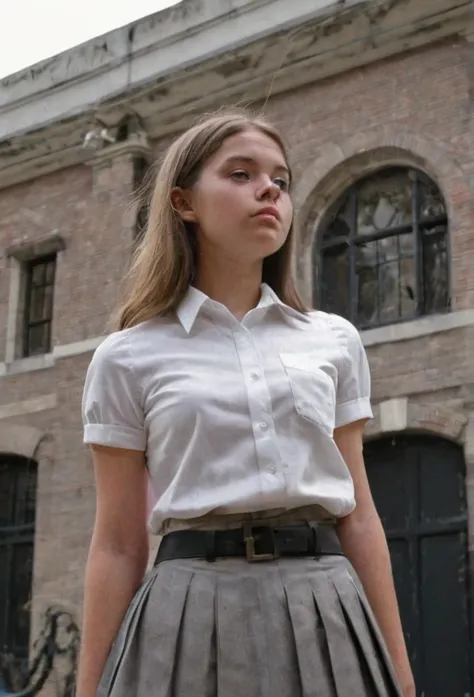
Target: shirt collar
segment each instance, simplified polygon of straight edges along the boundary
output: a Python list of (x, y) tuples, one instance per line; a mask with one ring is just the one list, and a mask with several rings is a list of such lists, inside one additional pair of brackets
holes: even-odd
[[(214, 303), (209, 297), (199, 290), (190, 285), (185, 296), (178, 307), (176, 312), (177, 316), (185, 331), (189, 334), (202, 307), (206, 304)], [(268, 284), (264, 283), (261, 286), (261, 295), (260, 300), (255, 309), (260, 309), (272, 306), (277, 306), (286, 316), (296, 318), (305, 322), (311, 322), (308, 316), (283, 303), (273, 290)]]
[(187, 292), (177, 309), (176, 313), (185, 331), (189, 334), (193, 326), (197, 316), (201, 308), (206, 301), (209, 300), (208, 296), (192, 286), (189, 286)]

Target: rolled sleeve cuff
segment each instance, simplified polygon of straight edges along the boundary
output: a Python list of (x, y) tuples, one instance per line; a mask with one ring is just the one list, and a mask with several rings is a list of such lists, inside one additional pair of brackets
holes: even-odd
[(360, 420), (373, 418), (373, 414), (369, 397), (359, 397), (361, 398), (337, 405), (336, 414), (336, 420), (335, 427), (337, 428)]
[(87, 424), (84, 428), (84, 443), (142, 451), (146, 451), (146, 436), (144, 431), (128, 427), (112, 425), (98, 424)]

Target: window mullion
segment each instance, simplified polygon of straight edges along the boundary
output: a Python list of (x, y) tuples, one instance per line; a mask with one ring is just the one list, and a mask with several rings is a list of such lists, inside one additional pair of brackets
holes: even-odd
[(421, 232), (419, 222), (420, 205), (419, 196), (419, 187), (418, 178), (415, 172), (411, 172), (412, 182), (412, 214), (414, 243), (415, 265), (415, 315), (420, 317), (423, 313), (423, 272), (422, 265), (423, 261)]
[(29, 337), (30, 319), (31, 305), (32, 287), (33, 283), (32, 278), (33, 273), (31, 263), (26, 267), (26, 278), (25, 301), (23, 324), (23, 349), (22, 353), (24, 357), (29, 355)]

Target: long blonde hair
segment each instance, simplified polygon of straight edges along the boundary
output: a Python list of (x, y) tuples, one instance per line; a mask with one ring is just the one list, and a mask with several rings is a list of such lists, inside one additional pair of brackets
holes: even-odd
[[(174, 188), (190, 189), (196, 182), (205, 163), (219, 148), (228, 137), (252, 129), (257, 129), (274, 140), (288, 160), (284, 144), (278, 131), (263, 119), (253, 116), (245, 111), (232, 110), (214, 115), (200, 122), (181, 135), (169, 148), (158, 172), (149, 210), (148, 224), (144, 237), (135, 254), (125, 285), (125, 301), (119, 309), (114, 324), (114, 329), (125, 329), (157, 316), (168, 315), (176, 310), (186, 293), (192, 281), (197, 260), (195, 238), (191, 227), (184, 223), (172, 205), (171, 193)], [(302, 312), (308, 311), (297, 291), (292, 272), (293, 225), (282, 248), (263, 260), (263, 279), (286, 304)]]

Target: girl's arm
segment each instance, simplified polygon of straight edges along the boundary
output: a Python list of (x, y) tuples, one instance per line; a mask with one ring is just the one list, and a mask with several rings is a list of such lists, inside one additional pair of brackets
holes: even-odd
[(352, 513), (338, 521), (338, 533), (344, 552), (356, 571), (362, 583), (368, 599), (386, 642), (402, 689), (404, 697), (415, 697), (416, 690), (404, 639), (394, 585), (388, 548), (384, 531), (373, 501), (366, 473), (363, 457), (363, 435), (364, 421), (359, 421), (334, 430), (334, 440), (352, 475), (355, 490), (356, 508)]
[(92, 539), (86, 568), (82, 636), (76, 697), (95, 697), (97, 688), (107, 656), (125, 613), (145, 573), (148, 556), (148, 536), (146, 526), (147, 477), (143, 452), (115, 448), (92, 446), (96, 480), (97, 498), (97, 509)]

